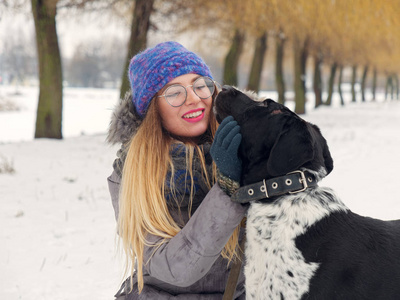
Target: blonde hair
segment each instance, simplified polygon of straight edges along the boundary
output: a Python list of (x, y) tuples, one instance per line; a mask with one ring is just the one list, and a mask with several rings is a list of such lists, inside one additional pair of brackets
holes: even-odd
[[(143, 278), (143, 264), (144, 250), (144, 246), (157, 247), (166, 242), (179, 232), (180, 228), (169, 213), (164, 193), (166, 177), (168, 171), (174, 172), (174, 166), (170, 154), (170, 148), (174, 140), (170, 135), (163, 130), (156, 99), (152, 99), (145, 118), (130, 143), (124, 165), (119, 200), (119, 207), (118, 230), (126, 256), (125, 275), (129, 273), (132, 279), (135, 270), (135, 260), (137, 265), (136, 273), (137, 277), (139, 294), (142, 290), (144, 285)], [(213, 163), (213, 178), (209, 178), (206, 168), (203, 151), (199, 146), (192, 143), (185, 143), (187, 150), (186, 157), (188, 173), (191, 180), (189, 209), (193, 200), (193, 193), (194, 189), (193, 182), (192, 164), (194, 151), (198, 152), (202, 167), (202, 174), (210, 189), (215, 180), (216, 169)], [(231, 262), (238, 257), (238, 247), (239, 225), (232, 235), (221, 254)], [(146, 239), (147, 234), (163, 237), (161, 244), (155, 245), (149, 243)], [(210, 117), (209, 130), (210, 136), (213, 137), (218, 126), (214, 116)], [(174, 189), (171, 175), (171, 191)], [(130, 291), (134, 288), (131, 279)]]

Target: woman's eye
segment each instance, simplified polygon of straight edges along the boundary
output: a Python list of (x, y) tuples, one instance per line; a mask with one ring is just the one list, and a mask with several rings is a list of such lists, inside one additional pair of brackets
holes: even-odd
[(200, 86), (196, 86), (195, 89), (197, 90), (201, 90), (207, 87), (205, 86), (207, 85), (198, 85)]
[(169, 93), (165, 95), (167, 98), (173, 98), (180, 97), (178, 96), (182, 93), (178, 91), (177, 92)]

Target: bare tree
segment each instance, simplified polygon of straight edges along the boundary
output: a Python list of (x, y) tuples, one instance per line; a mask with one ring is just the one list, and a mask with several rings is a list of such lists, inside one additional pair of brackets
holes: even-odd
[(334, 89), (335, 78), (338, 65), (335, 61), (331, 66), (330, 70), (330, 74), (328, 86), (328, 95), (326, 101), (325, 100), (325, 105), (331, 106)]
[(120, 98), (123, 98), (130, 87), (129, 81), (127, 76), (127, 72), (129, 65), (131, 57), (138, 53), (146, 48), (147, 44), (147, 34), (149, 30), (150, 26), (150, 18), (153, 8), (154, 0), (134, 0), (135, 4), (135, 7), (133, 12), (130, 37), (129, 40), (128, 51), (123, 71), (121, 88), (120, 89)]
[(243, 50), (243, 45), (245, 36), (242, 30), (236, 29), (232, 41), (231, 46), (225, 58), (224, 71), (223, 79), (223, 83), (226, 84), (238, 86), (238, 65), (240, 56)]
[(294, 73), (295, 81), (294, 79), (295, 102), (295, 112), (299, 114), (305, 114), (306, 92), (305, 88), (306, 86), (305, 82), (306, 80), (306, 72), (305, 65), (306, 67), (307, 49), (307, 45), (306, 41), (304, 41), (294, 36), (293, 46), (294, 58), (294, 69), (295, 75)]
[(313, 86), (315, 97), (315, 108), (316, 108), (321, 105), (322, 105), (322, 76), (321, 72), (322, 56), (318, 51), (314, 56), (314, 69)]
[(62, 72), (61, 59), (57, 34), (56, 29), (56, 22), (57, 6), (58, 0), (31, 0), (32, 10), (35, 24), (39, 71), (39, 79), (40, 83), (39, 90), (39, 99), (37, 111), (35, 134), (35, 138), (49, 138), (62, 139), (62, 109), (63, 99)]
[(366, 101), (365, 92), (366, 88), (366, 84), (367, 76), (369, 67), (367, 64), (364, 68), (362, 77), (361, 86), (362, 102), (364, 102)]
[(256, 92), (259, 92), (260, 81), (262, 73), (264, 63), (264, 59), (267, 48), (267, 38), (268, 36), (266, 32), (265, 32), (256, 39), (255, 43), (253, 59), (247, 88), (248, 90), (252, 90)]
[(275, 70), (275, 81), (276, 87), (278, 94), (278, 102), (282, 104), (285, 104), (285, 84), (283, 68), (284, 56), (284, 47), (286, 39), (284, 33), (280, 30), (277, 35), (276, 38), (276, 49)]

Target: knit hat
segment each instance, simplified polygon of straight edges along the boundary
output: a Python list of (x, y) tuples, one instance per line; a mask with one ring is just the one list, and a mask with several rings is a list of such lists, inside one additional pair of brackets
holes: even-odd
[(136, 55), (131, 59), (129, 67), (129, 77), (132, 93), (132, 100), (135, 107), (140, 116), (144, 118), (151, 100), (157, 92), (163, 88), (168, 82), (179, 76), (191, 73), (212, 78), (210, 69), (200, 57), (187, 49), (177, 42), (170, 41), (159, 44)]

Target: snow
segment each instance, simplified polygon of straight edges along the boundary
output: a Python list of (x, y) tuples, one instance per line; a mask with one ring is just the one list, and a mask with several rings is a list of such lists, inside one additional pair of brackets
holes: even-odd
[[(116, 225), (106, 180), (112, 169), (112, 164), (118, 147), (105, 144), (106, 133), (112, 109), (118, 99), (118, 90), (65, 88), (64, 107), (63, 140), (33, 139), (38, 90), (34, 87), (17, 88), (11, 87), (0, 86), (0, 99), (10, 99), (20, 107), (20, 111), (0, 112), (0, 166), (5, 163), (16, 169), (14, 174), (0, 174), (0, 244), (0, 299), (60, 299), (112, 299), (122, 280), (123, 260), (116, 250)], [(382, 219), (400, 219), (400, 199), (397, 186), (400, 163), (400, 101), (384, 101), (381, 93), (377, 101), (350, 103), (346, 94), (346, 107), (339, 106), (336, 94), (333, 107), (320, 107), (314, 111), (312, 95), (308, 97), (307, 114), (302, 117), (319, 126), (328, 142), (335, 164), (334, 171), (320, 184), (332, 187), (349, 207), (356, 213)], [(263, 93), (275, 99), (275, 93)], [(288, 102), (290, 108), (294, 103)]]
[[(65, 88), (63, 100), (63, 137), (70, 137), (88, 134), (92, 134), (103, 133), (107, 130), (112, 110), (119, 96), (119, 91), (114, 89), (74, 88)], [(5, 113), (0, 111), (1, 115), (0, 122), (0, 128), (6, 128), (12, 126), (13, 130), (0, 130), (0, 142), (31, 141), (34, 135), (36, 116), (36, 112), (38, 97), (38, 87), (31, 87), (17, 88), (9, 86), (0, 86), (0, 106), (2, 101), (11, 100), (19, 106), (21, 110)]]
[[(118, 93), (114, 91), (94, 90), (67, 90), (65, 102), (65, 140), (38, 139), (33, 141), (35, 101), (37, 91), (24, 88), (19, 96), (14, 97), (23, 108), (21, 112), (0, 112), (0, 137), (5, 143), (0, 144), (0, 168), (3, 159), (14, 166), (15, 174), (0, 174), (0, 244), (0, 299), (69, 299), (112, 299), (122, 279), (122, 260), (116, 249), (116, 224), (107, 186), (106, 177), (110, 174), (117, 147), (110, 147), (105, 142), (105, 132), (110, 119), (111, 109), (116, 101)], [(82, 131), (91, 135), (79, 136)]]

